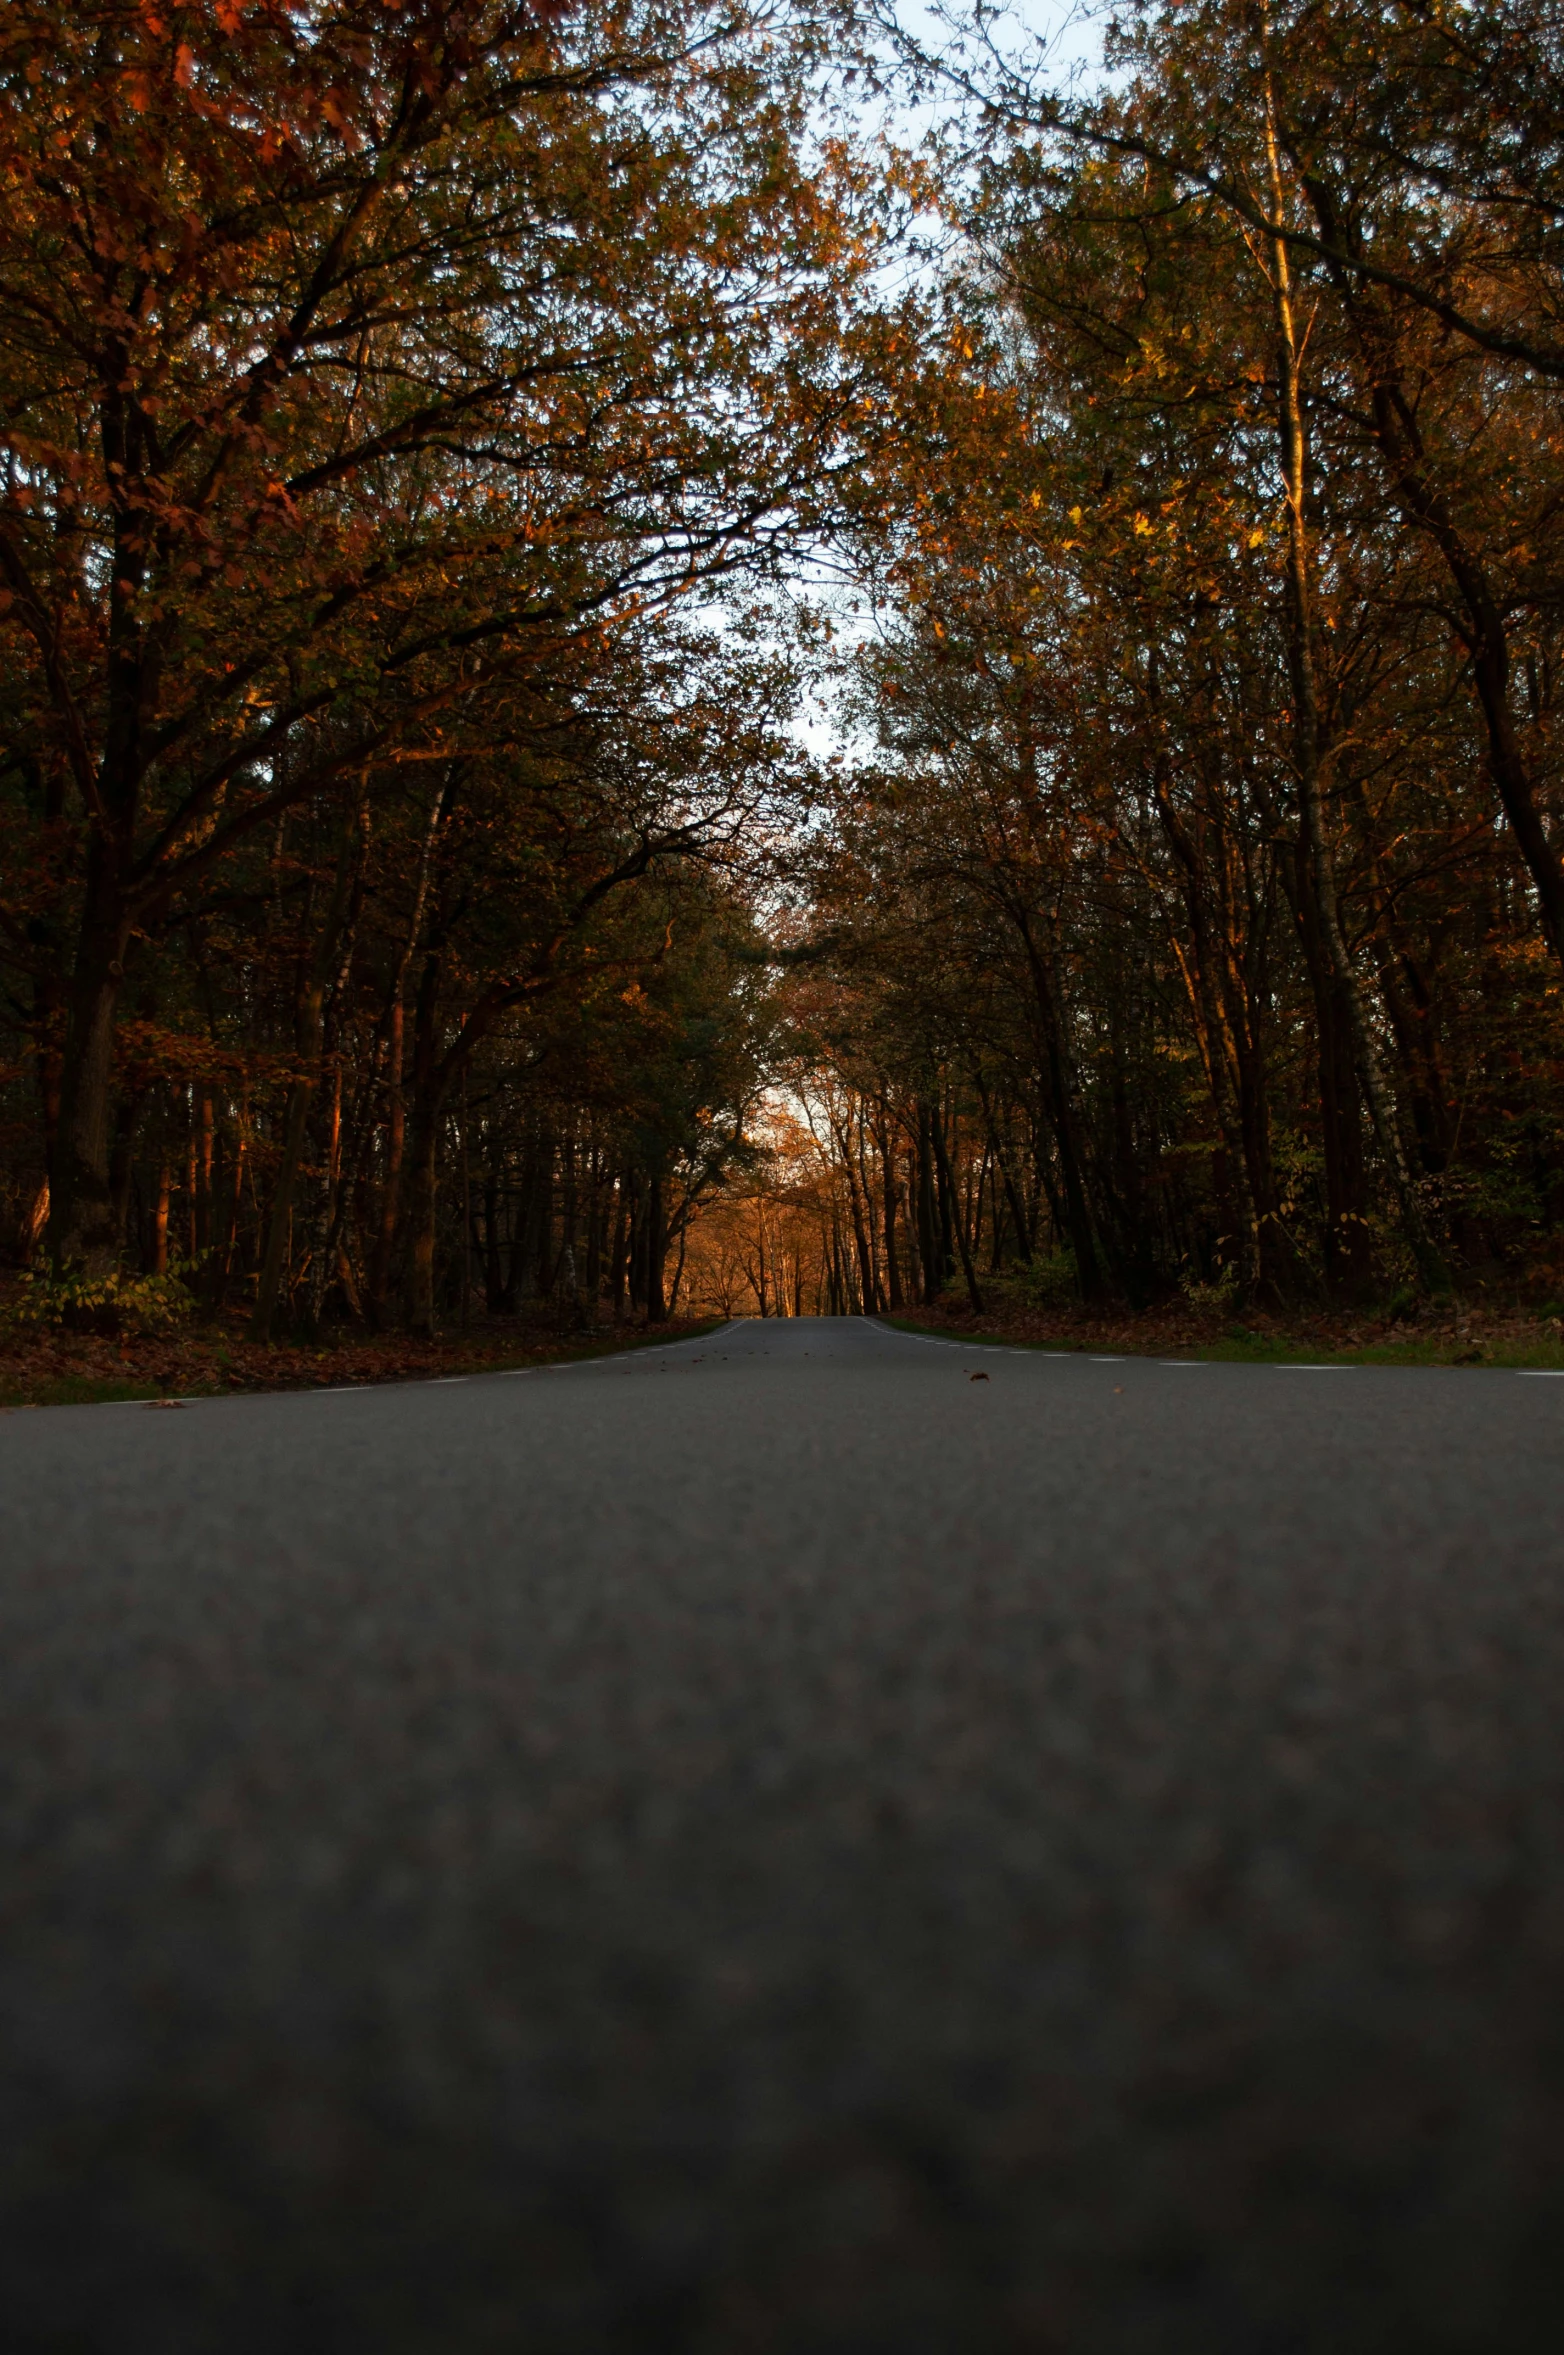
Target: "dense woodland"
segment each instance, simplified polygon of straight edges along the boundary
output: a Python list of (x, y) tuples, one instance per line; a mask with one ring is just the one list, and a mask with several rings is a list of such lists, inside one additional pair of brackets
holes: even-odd
[[(242, 1316), (255, 1335), (549, 1313), (567, 1323), (1031, 1301), (1426, 1299), (1474, 1285), (1564, 1289), (1564, 907), (1557, 716), (1564, 612), (1564, 20), (1552, 0), (1164, 6), (1118, 20), (1097, 87), (1061, 83), (1016, 26), (978, 15), (935, 56), (871, 13), (374, 1), (56, 8), (15, 0), (0, 28), (0, 665), (0, 1223), (21, 1315)], [(941, 128), (915, 153), (889, 139), (912, 95)], [(808, 697), (834, 712), (836, 758), (798, 725)]]

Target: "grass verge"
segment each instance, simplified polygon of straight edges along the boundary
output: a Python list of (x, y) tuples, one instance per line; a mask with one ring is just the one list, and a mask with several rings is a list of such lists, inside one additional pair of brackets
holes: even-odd
[(1291, 1329), (1234, 1327), (1201, 1330), (1186, 1315), (1149, 1312), (1139, 1319), (1123, 1314), (1101, 1322), (1061, 1317), (1046, 1330), (1020, 1330), (953, 1315), (887, 1316), (879, 1320), (898, 1329), (959, 1341), (1063, 1354), (1185, 1359), (1216, 1363), (1415, 1367), (1564, 1372), (1564, 1340), (1536, 1318), (1473, 1315), (1429, 1330), (1378, 1329), (1346, 1334), (1331, 1325)]

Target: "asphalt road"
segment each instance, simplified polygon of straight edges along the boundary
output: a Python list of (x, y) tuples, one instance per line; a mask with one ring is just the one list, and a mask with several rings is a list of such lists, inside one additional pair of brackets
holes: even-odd
[(1308, 1372), (977, 1352), (842, 1320), (744, 1326), (664, 1352), (456, 1385), (0, 1416), (0, 2019), (4, 2064), (0, 2306), (6, 2347), (67, 2355), (1293, 2355), (1499, 2355), (1564, 2346), (1564, 1383), (1489, 1372)]

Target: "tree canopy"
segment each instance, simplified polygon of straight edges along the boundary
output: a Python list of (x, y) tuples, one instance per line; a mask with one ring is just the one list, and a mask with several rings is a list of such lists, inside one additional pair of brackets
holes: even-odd
[[(0, 29), (0, 667), (0, 945), (9, 1252), (96, 1279), (139, 1270), (253, 1319), (435, 1322), (479, 1294), (496, 1314), (538, 1297), (660, 1318), (677, 1298), (874, 1309), (1019, 1283), (1146, 1301), (1182, 1283), (1236, 1300), (1442, 1289), (1475, 1271), (1548, 1267), (1560, 1226), (1559, 531), (1564, 333), (1559, 24), (1547, 6), (1165, 4), (1118, 22), (1099, 89), (1057, 87), (1044, 57), (985, 10), (931, 56), (873, 11), (626, 5), (18, 4)], [(909, 78), (948, 128), (920, 159), (885, 149), (843, 108), (856, 70)], [(803, 693), (834, 699), (840, 756), (818, 759), (797, 724)]]

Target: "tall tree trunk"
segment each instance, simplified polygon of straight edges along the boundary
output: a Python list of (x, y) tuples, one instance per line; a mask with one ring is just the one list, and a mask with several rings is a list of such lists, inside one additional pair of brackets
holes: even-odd
[(867, 1269), (869, 1282), (868, 1309), (875, 1314), (885, 1307), (887, 1296), (880, 1272), (879, 1218), (874, 1189), (870, 1177), (867, 1148), (868, 1124), (860, 1101), (856, 1116), (856, 1162), (863, 1204), (868, 1247)]
[(938, 1301), (941, 1288), (941, 1265), (936, 1225), (931, 1107), (921, 1099), (917, 1105), (917, 1222), (919, 1255), (922, 1273), (922, 1297), (925, 1305), (932, 1306)]
[(613, 1322), (616, 1326), (622, 1323), (624, 1316), (628, 1250), (629, 1214), (629, 1184), (627, 1176), (621, 1175), (618, 1182), (611, 1260), (611, 1305)]
[(893, 1146), (892, 1125), (885, 1094), (882, 1090), (879, 1100), (879, 1124), (876, 1134), (876, 1143), (880, 1155), (883, 1196), (883, 1218), (886, 1277), (889, 1311), (894, 1314), (902, 1311), (905, 1306), (897, 1245), (898, 1187)]
[[(357, 844), (356, 824), (342, 846), (332, 896), (321, 932), (303, 976), (296, 1007), (296, 1044), (298, 1071), (288, 1097), (282, 1147), (266, 1241), (260, 1264), (250, 1338), (263, 1344), (270, 1341), (278, 1303), (284, 1255), (291, 1226), (295, 1182), (301, 1159), (309, 1110), (319, 1078), (323, 1044), (323, 1011), (326, 990), (333, 974), (349, 901)], [(210, 1137), (210, 1097), (204, 1099), (203, 1140)]]
[(1077, 1284), (1084, 1301), (1093, 1302), (1103, 1297), (1104, 1286), (1086, 1188), (1058, 994), (1050, 964), (1039, 944), (1032, 916), (1023, 906), (1011, 911), (1020, 933), (1033, 986), (1043, 1049), (1045, 1115), (1059, 1159), (1066, 1227), (1075, 1260)]
[(69, 1000), (65, 1048), (61, 1067), (59, 1121), (51, 1180), (50, 1253), (56, 1269), (77, 1268), (90, 1275), (104, 1275), (116, 1265), (119, 1249), (110, 1172), (111, 1109), (114, 1027), (131, 932), (131, 916), (115, 881), (109, 854), (96, 835), (89, 853), (87, 897)]
[[(319, 1330), (331, 1281), (347, 1262), (343, 1244), (347, 1205), (343, 1176), (343, 1057), (341, 1051), (342, 1010), (348, 1004), (370, 839), (367, 798), (361, 795), (355, 815), (357, 841), (349, 903), (343, 927), (328, 1023), (323, 1033), (322, 1059), (330, 1058), (331, 1092), (326, 1128), (326, 1167), (311, 1240), (311, 1267), (307, 1318), (312, 1334)], [(351, 1280), (343, 1288), (351, 1302), (357, 1295)]]
[(431, 1341), (435, 1336), (434, 1266), (436, 1237), (438, 1141), (439, 1116), (434, 1106), (421, 1105), (414, 1123), (407, 1172), (407, 1250), (405, 1280), (405, 1310), (408, 1329), (415, 1338)]
[(955, 1241), (956, 1211), (948, 1157), (943, 1132), (943, 1116), (938, 1095), (930, 1104), (931, 1138), (933, 1157), (940, 1279), (941, 1290), (947, 1289), (954, 1277), (957, 1260)]
[(500, 1185), (491, 1142), (491, 1157), (483, 1188), (483, 1213), (484, 1223), (483, 1254), (486, 1309), (492, 1314), (499, 1311), (503, 1297), (503, 1279), (499, 1240)]
[(906, 1179), (904, 1193), (906, 1212), (903, 1230), (907, 1248), (909, 1266), (908, 1281), (910, 1296), (916, 1302), (924, 1298), (924, 1267), (921, 1244), (921, 1218), (920, 1159), (916, 1131), (916, 1111), (915, 1107), (914, 1136), (906, 1151)]
[(989, 1142), (1016, 1229), (1018, 1254), (1025, 1265), (1030, 1263), (1033, 1251), (1030, 1221), (1012, 1172), (1009, 1153), (999, 1131), (985, 1081), (980, 1073), (974, 1072)]
[(168, 1229), (171, 1186), (171, 1168), (166, 1147), (159, 1159), (153, 1230), (152, 1273), (160, 1277), (166, 1274), (168, 1266)]
[(664, 1297), (664, 1267), (666, 1244), (662, 1174), (659, 1167), (651, 1175), (648, 1193), (647, 1216), (648, 1239), (647, 1256), (647, 1323), (658, 1326), (667, 1320), (667, 1310)]
[(598, 1317), (602, 1282), (602, 1252), (604, 1225), (602, 1191), (604, 1174), (599, 1146), (595, 1142), (590, 1148), (587, 1240), (584, 1289), (587, 1318), (595, 1326)]
[[(964, 1223), (958, 1215), (954, 1221), (963, 1272), (970, 1303), (975, 1313), (982, 1314), (985, 1306), (975, 1272)], [(954, 1182), (943, 1126), (936, 1112), (933, 1124), (933, 1139), (944, 1195), (953, 1212), (956, 1208)]]
[(675, 1316), (685, 1268), (688, 1236), (688, 1220), (680, 1222), (679, 1233), (679, 1251), (673, 1280), (669, 1293), (667, 1314), (671, 1318)]
[(579, 1302), (579, 1283), (576, 1254), (578, 1222), (578, 1145), (573, 1133), (564, 1141), (561, 1198), (561, 1244), (556, 1285), (562, 1281), (566, 1284), (573, 1305)]
[(212, 1238), (212, 1193), (215, 1134), (213, 1097), (209, 1088), (202, 1088), (197, 1095), (197, 1124), (198, 1134), (195, 1201), (195, 1233), (196, 1255), (199, 1259), (209, 1250)]
[(40, 976), (34, 986), (32, 1027), (36, 1053), (44, 1174), (21, 1221), (17, 1247), (21, 1265), (28, 1266), (48, 1229), (60, 1120), (67, 995), (59, 975), (51, 972)]
[(379, 1199), (375, 1246), (369, 1269), (368, 1295), (372, 1318), (382, 1324), (401, 1213), (401, 1198), (406, 1131), (405, 1080), (405, 1009), (402, 994), (405, 979), (399, 970), (395, 996), (389, 1010), (385, 1058), (387, 1097), (385, 1155)]
[(1303, 413), (1299, 348), (1292, 299), (1289, 251), (1284, 231), (1285, 209), (1270, 71), (1266, 73), (1266, 155), (1272, 213), (1271, 276), (1276, 323), (1282, 465), (1287, 511), (1288, 649), (1293, 688), (1295, 760), (1322, 934), (1348, 1017), (1358, 1069), (1377, 1138), (1398, 1202), (1402, 1227), (1423, 1288), (1448, 1291), (1449, 1278), (1426, 1223), (1405, 1156), (1396, 1108), (1390, 1095), (1341, 924), (1333, 857), (1324, 815), (1322, 788), (1322, 737), (1317, 687), (1312, 561), (1307, 518), (1308, 452)]
[(206, 1295), (214, 1313), (221, 1308), (232, 1273), (238, 1240), (249, 1135), (248, 1095), (242, 1095), (235, 1115), (232, 1173), (223, 1211), (223, 1229), (218, 1250), (215, 1255)]
[(1367, 1219), (1367, 1192), (1357, 1083), (1350, 1028), (1335, 972), (1327, 955), (1320, 923), (1307, 840), (1299, 837), (1287, 882), (1302, 957), (1314, 1001), (1322, 1159), (1325, 1184), (1324, 1258), (1327, 1290), (1356, 1295), (1367, 1285), (1371, 1272), (1370, 1232)]
[(459, 1318), (462, 1331), (468, 1330), (470, 1318), (471, 1269), (473, 1253), (473, 1216), (469, 1143), (469, 1114), (467, 1073), (464, 1065), (461, 1077), (460, 1153), (462, 1196), (462, 1251), (460, 1265)]
[(1237, 1271), (1240, 1299), (1249, 1300), (1260, 1290), (1262, 1279), (1261, 1215), (1253, 1192), (1238, 1097), (1233, 1045), (1220, 992), (1203, 866), (1190, 831), (1173, 802), (1167, 758), (1160, 752), (1154, 767), (1153, 783), (1160, 820), (1177, 865), (1189, 935), (1188, 953), (1175, 935), (1171, 943), (1184, 983), (1213, 1112), (1222, 1142), (1222, 1165), (1217, 1181), (1224, 1219), (1237, 1241)]
[(632, 1177), (629, 1214), (628, 1288), (632, 1318), (644, 1311), (646, 1298), (647, 1223), (645, 1193), (640, 1170), (636, 1170)]
[(113, 1138), (110, 1160), (110, 1186), (116, 1241), (116, 1258), (123, 1257), (126, 1245), (128, 1212), (134, 1173), (134, 1149), (135, 1133), (146, 1091), (143, 1086), (121, 1094), (114, 1109)]
[(407, 1165), (407, 1196), (404, 1251), (404, 1314), (409, 1331), (418, 1339), (433, 1340), (436, 1330), (434, 1283), (439, 1135), (448, 1086), (456, 1073), (443, 1064), (439, 1053), (438, 1014), (444, 956), (432, 947), (425, 959), (415, 1010), (413, 1065), (413, 1109)]
[(864, 1314), (873, 1314), (878, 1306), (876, 1271), (868, 1237), (853, 1159), (850, 1136), (847, 1129), (833, 1121), (832, 1127), (842, 1165), (847, 1178), (851, 1217), (859, 1266)]
[(554, 1246), (554, 1213), (557, 1165), (559, 1154), (558, 1140), (551, 1127), (539, 1133), (536, 1185), (534, 1197), (532, 1256), (534, 1292), (540, 1300), (552, 1298), (558, 1267)]
[(412, 906), (394, 970), (385, 1019), (385, 1066), (387, 1081), (386, 1149), (375, 1248), (370, 1262), (368, 1286), (371, 1317), (377, 1325), (384, 1322), (398, 1236), (402, 1225), (401, 1189), (406, 1129), (405, 1092), (405, 998), (407, 979), (424, 925), (435, 847), (450, 788), (448, 775), (433, 797), (422, 840)]

